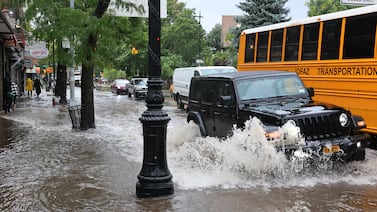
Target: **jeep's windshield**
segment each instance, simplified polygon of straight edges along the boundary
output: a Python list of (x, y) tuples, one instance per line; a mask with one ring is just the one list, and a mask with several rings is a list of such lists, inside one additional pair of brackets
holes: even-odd
[(215, 74), (221, 73), (236, 72), (237, 70), (235, 68), (229, 67), (230, 68), (226, 67), (218, 67), (220, 68), (207, 69), (203, 69), (201, 70), (202, 74), (202, 75), (206, 75)]
[(270, 98), (279, 97), (307, 97), (306, 89), (300, 79), (296, 76), (279, 76), (277, 77), (259, 78), (255, 78), (239, 81), (236, 86), (239, 97), (241, 101), (250, 100), (254, 100)]

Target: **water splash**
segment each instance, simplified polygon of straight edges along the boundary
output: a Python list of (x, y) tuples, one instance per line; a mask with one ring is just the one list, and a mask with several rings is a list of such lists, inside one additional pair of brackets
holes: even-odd
[[(264, 129), (259, 119), (253, 118), (246, 122), (244, 129), (234, 129), (232, 136), (223, 139), (212, 137), (201, 137), (197, 126), (193, 123), (189, 123), (187, 127), (181, 127), (173, 131), (168, 137), (177, 138), (182, 138), (179, 140), (168, 140), (168, 146), (169, 162), (175, 175), (175, 181), (183, 188), (190, 189), (194, 188), (198, 189), (206, 187), (245, 187), (265, 185), (269, 186), (273, 185), (283, 186), (289, 181), (294, 180), (293, 184), (297, 183), (297, 177), (307, 177), (316, 176), (316, 173), (325, 173), (332, 169), (334, 163), (327, 158), (321, 159), (315, 166), (310, 155), (299, 150), (295, 152), (293, 157), (288, 160), (287, 156), (276, 148), (276, 144), (303, 144), (305, 141), (298, 127), (290, 121), (278, 130), (283, 135), (281, 138), (273, 140), (267, 140)], [(188, 136), (178, 136), (184, 134)]]

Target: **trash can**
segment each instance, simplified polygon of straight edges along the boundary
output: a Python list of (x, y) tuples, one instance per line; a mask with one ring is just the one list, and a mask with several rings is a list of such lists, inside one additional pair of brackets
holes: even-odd
[(70, 106), (68, 109), (69, 113), (72, 123), (72, 129), (80, 130), (81, 113), (81, 105), (73, 105), (75, 106)]

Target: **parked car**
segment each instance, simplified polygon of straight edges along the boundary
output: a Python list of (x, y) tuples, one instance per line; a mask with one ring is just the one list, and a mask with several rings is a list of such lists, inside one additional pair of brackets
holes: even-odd
[(178, 68), (174, 70), (173, 77), (173, 88), (172, 95), (174, 99), (177, 103), (177, 108), (180, 109), (184, 109), (186, 104), (187, 105), (188, 105), (188, 101), (190, 86), (191, 78), (195, 76), (202, 76), (212, 74), (230, 72), (237, 72), (237, 68), (236, 70), (233, 66), (199, 66), (197, 67), (190, 67)]
[(130, 98), (132, 95), (136, 98), (145, 97), (147, 94), (148, 89), (147, 84), (148, 78), (132, 78), (126, 88), (127, 91), (126, 92)]
[[(244, 72), (225, 73), (192, 78), (191, 83), (187, 122), (194, 121), (199, 127), (201, 134), (205, 136), (225, 137), (231, 135), (233, 126), (243, 129), (246, 121), (253, 117), (258, 118), (263, 125), (268, 140), (277, 139), (281, 141), (276, 148), (284, 151), (287, 155), (292, 154), (299, 149), (309, 152), (317, 152), (321, 154), (331, 154), (331, 158), (335, 158), (347, 161), (354, 160), (365, 160), (365, 149), (371, 136), (359, 130), (367, 126), (361, 116), (351, 115), (349, 110), (330, 104), (313, 101), (314, 88), (306, 88), (296, 73), (281, 71), (248, 71)], [(299, 143), (288, 143), (278, 129), (288, 122), (293, 122), (300, 130), (305, 140), (305, 144)]]
[(116, 93), (117, 95), (122, 94), (126, 94), (126, 85), (130, 83), (131, 82), (125, 79), (117, 79), (112, 82), (110, 88), (111, 86), (111, 89), (112, 93)]

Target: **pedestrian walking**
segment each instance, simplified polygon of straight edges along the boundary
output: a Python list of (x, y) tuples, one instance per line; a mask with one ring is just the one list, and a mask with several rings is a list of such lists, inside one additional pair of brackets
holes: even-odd
[(9, 73), (6, 73), (6, 75), (3, 82), (4, 88), (4, 92), (3, 92), (5, 99), (4, 105), (4, 109), (5, 113), (10, 112), (10, 110), (12, 102), (11, 82), (10, 78)]
[(18, 87), (17, 83), (15, 82), (11, 82), (11, 86), (12, 100), (12, 112), (15, 112), (16, 102), (16, 100), (19, 94)]
[(41, 92), (41, 88), (43, 88), (42, 84), (40, 80), (41, 79), (36, 78), (38, 79), (35, 79), (34, 84), (34, 86), (36, 90), (37, 97), (39, 97), (39, 96)]
[(33, 82), (31, 78), (27, 78), (26, 83), (26, 91), (27, 89), (28, 96), (29, 98), (29, 94), (31, 98), (32, 97), (32, 93), (33, 89), (34, 85), (33, 87)]

